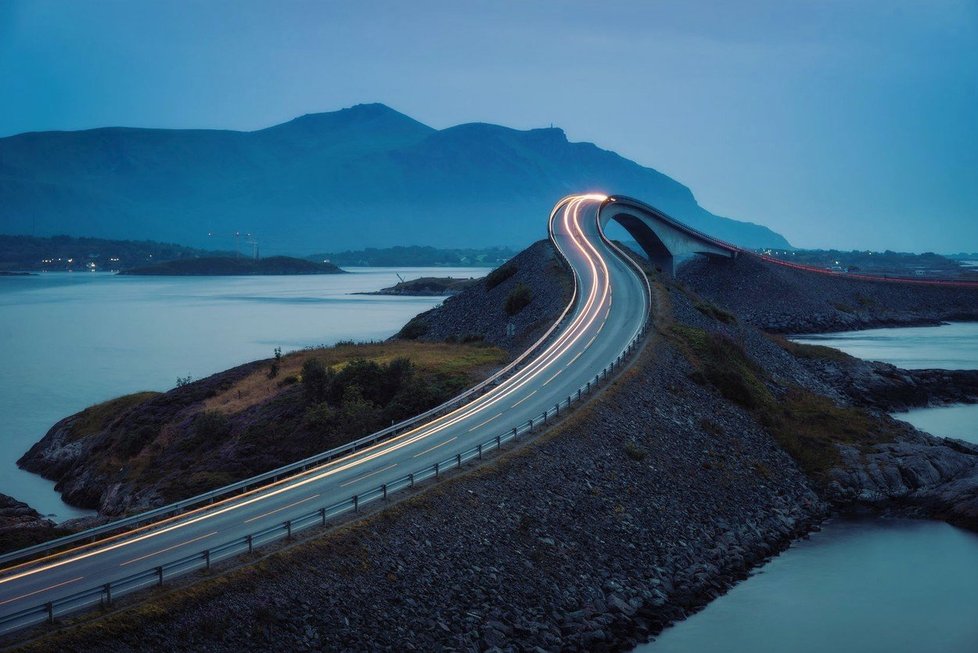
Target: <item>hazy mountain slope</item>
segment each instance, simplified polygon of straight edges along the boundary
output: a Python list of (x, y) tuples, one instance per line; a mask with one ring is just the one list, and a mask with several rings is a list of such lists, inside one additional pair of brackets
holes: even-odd
[(271, 128), (251, 132), (109, 128), (75, 132), (38, 132), (0, 139), (0, 231), (13, 234), (68, 234), (108, 238), (155, 239), (213, 248), (230, 246), (229, 234), (237, 231), (257, 233), (264, 253), (293, 253), (412, 244), (457, 247), (495, 245), (521, 246), (544, 235), (546, 214), (561, 195), (588, 189), (635, 195), (716, 236), (749, 246), (786, 246), (784, 239), (766, 228), (714, 216), (697, 205), (689, 189), (666, 176), (588, 143), (569, 143), (561, 129), (519, 131), (487, 124), (470, 124), (437, 131), (383, 105), (372, 104), (329, 113), (307, 115)]

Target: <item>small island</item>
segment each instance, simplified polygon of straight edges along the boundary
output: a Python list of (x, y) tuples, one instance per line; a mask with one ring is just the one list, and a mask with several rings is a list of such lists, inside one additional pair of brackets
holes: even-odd
[(286, 275), (338, 274), (345, 272), (334, 264), (326, 262), (316, 262), (285, 256), (275, 256), (259, 259), (236, 257), (204, 257), (189, 259), (179, 259), (131, 269), (119, 273), (124, 275), (197, 276), (263, 275), (261, 276)]
[(378, 291), (361, 293), (356, 294), (377, 295), (416, 296), (447, 296), (456, 294), (478, 282), (482, 278), (473, 278), (463, 279), (451, 277), (424, 277), (413, 280), (402, 281), (392, 287), (384, 288)]

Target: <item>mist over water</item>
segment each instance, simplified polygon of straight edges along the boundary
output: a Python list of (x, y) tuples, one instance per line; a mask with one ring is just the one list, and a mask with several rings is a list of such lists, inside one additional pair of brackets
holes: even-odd
[(138, 391), (171, 389), (179, 376), (201, 378), (242, 363), (272, 356), (275, 346), (287, 351), (345, 340), (374, 340), (388, 338), (413, 316), (441, 302), (442, 298), (363, 296), (349, 293), (377, 290), (397, 283), (396, 271), (408, 279), (424, 276), (482, 277), (488, 269), (414, 268), (410, 269), (358, 268), (352, 274), (261, 277), (145, 277), (90, 273), (50, 273), (27, 277), (0, 277), (0, 356), (5, 369), (0, 385), (0, 492), (24, 501), (58, 521), (88, 513), (63, 504), (50, 482), (16, 468), (15, 461), (58, 420), (97, 402)]

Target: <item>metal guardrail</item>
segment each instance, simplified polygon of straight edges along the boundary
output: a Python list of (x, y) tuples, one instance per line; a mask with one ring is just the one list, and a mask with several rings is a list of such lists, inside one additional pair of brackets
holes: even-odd
[(57, 617), (95, 606), (110, 607), (116, 598), (143, 588), (162, 585), (165, 581), (201, 569), (208, 570), (217, 562), (236, 555), (253, 552), (255, 548), (284, 538), (290, 538), (297, 532), (316, 526), (325, 526), (330, 519), (352, 512), (377, 501), (387, 501), (391, 494), (411, 488), (425, 480), (438, 477), (443, 473), (476, 459), (480, 460), (487, 454), (549, 422), (589, 395), (625, 362), (626, 358), (637, 349), (649, 327), (648, 312), (645, 322), (617, 357), (590, 380), (538, 417), (531, 419), (465, 451), (332, 505), (324, 506), (297, 517), (220, 545), (191, 554), (166, 564), (153, 567), (115, 581), (111, 581), (73, 594), (0, 617), (0, 633), (5, 633), (45, 622), (53, 623)]
[[(582, 386), (542, 414), (454, 456), (334, 504), (326, 506), (268, 528), (161, 565), (48, 602), (0, 617), (0, 635), (44, 622), (53, 622), (57, 617), (97, 605), (108, 608), (116, 597), (147, 587), (162, 585), (165, 581), (200, 569), (209, 570), (214, 563), (245, 552), (252, 553), (256, 547), (273, 542), (315, 525), (325, 526), (330, 519), (351, 512), (357, 512), (364, 506), (379, 500), (386, 501), (392, 493), (408, 489), (425, 480), (439, 477), (442, 472), (457, 468), (474, 459), (478, 459), (542, 425), (588, 396), (637, 349), (649, 328), (651, 312), (651, 287), (641, 266), (606, 237), (599, 225), (600, 237), (637, 271), (645, 283), (648, 299), (643, 323), (617, 357)], [(173, 511), (175, 506), (195, 505), (255, 483), (257, 479), (276, 477), (298, 469), (303, 471), (337, 451), (351, 452), (364, 444), (378, 442), (380, 435), (409, 423), (414, 424), (444, 407), (447, 403), (421, 415), (347, 445), (197, 497), (78, 534), (73, 541), (98, 534), (99, 529), (113, 530)], [(572, 298), (562, 315), (541, 338), (509, 366), (459, 397), (466, 396), (496, 384), (504, 373), (515, 371), (517, 365), (546, 343), (568, 315), (577, 298), (578, 285), (575, 273)], [(69, 538), (60, 538), (37, 550), (50, 550)], [(569, 262), (550, 234), (562, 263), (569, 268)], [(33, 548), (13, 553), (28, 556)]]
[[(236, 493), (242, 493), (287, 477), (305, 472), (311, 468), (334, 460), (363, 448), (394, 437), (421, 424), (465, 405), (483, 394), (517, 371), (535, 353), (547, 344), (567, 318), (577, 299), (577, 285), (576, 276), (571, 300), (556, 321), (537, 341), (510, 363), (485, 380), (453, 398), (425, 412), (376, 432), (318, 454), (201, 494), (135, 515), (117, 520), (73, 534), (0, 555), (0, 566), (13, 562), (51, 552), (71, 544), (88, 540), (92, 542), (100, 536), (110, 535), (122, 530), (156, 521), (217, 500)], [(569, 268), (569, 264), (560, 252), (561, 262)]]

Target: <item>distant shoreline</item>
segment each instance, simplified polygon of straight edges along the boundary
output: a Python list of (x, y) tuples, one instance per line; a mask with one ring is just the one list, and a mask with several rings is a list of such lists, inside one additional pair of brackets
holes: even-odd
[(325, 262), (320, 263), (289, 257), (278, 256), (261, 259), (248, 259), (229, 257), (206, 257), (170, 261), (123, 271), (118, 274), (138, 276), (279, 276), (333, 274), (342, 274), (346, 272), (335, 265)]

